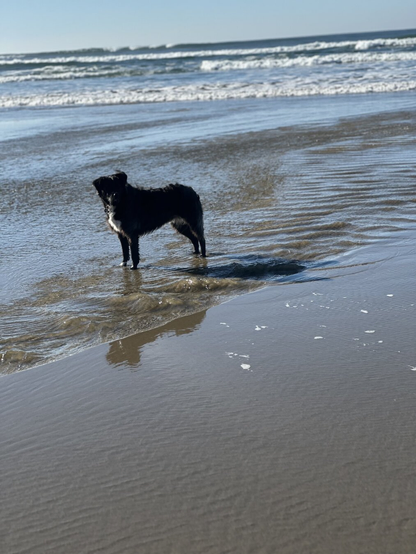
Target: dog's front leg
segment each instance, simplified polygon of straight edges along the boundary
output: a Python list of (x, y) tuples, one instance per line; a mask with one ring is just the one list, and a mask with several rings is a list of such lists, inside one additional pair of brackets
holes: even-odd
[(122, 248), (123, 256), (123, 260), (120, 266), (125, 267), (130, 258), (129, 253), (129, 244), (128, 240), (125, 236), (120, 233), (118, 235)]
[(140, 260), (139, 251), (139, 239), (137, 235), (136, 236), (130, 237), (129, 240), (130, 248), (131, 252), (132, 264), (131, 269), (135, 270)]

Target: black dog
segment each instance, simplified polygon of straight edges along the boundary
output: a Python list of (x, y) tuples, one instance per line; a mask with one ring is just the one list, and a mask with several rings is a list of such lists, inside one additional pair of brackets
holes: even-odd
[(179, 184), (171, 184), (163, 188), (152, 189), (136, 188), (127, 183), (127, 175), (123, 172), (119, 172), (113, 175), (100, 177), (92, 182), (103, 203), (109, 226), (118, 236), (122, 247), (123, 255), (122, 266), (126, 266), (129, 259), (129, 247), (131, 252), (132, 264), (131, 269), (136, 269), (140, 259), (139, 252), (139, 237), (155, 230), (169, 221), (175, 229), (191, 241), (195, 250), (195, 254), (199, 254), (199, 244), (201, 248), (202, 257), (206, 256), (203, 222), (203, 211), (199, 197), (195, 191), (190, 187)]

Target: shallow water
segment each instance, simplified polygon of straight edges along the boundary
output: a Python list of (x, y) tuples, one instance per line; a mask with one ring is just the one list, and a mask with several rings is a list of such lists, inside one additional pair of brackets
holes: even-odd
[[(415, 226), (416, 208), (414, 147), (416, 140), (416, 116), (411, 95), (377, 97), (339, 98), (260, 100), (223, 103), (214, 109), (210, 104), (153, 106), (60, 109), (16, 112), (2, 123), (3, 137), (1, 157), (4, 171), (1, 187), (2, 253), (0, 264), (1, 372), (12, 372), (74, 353), (89, 346), (154, 327), (179, 316), (206, 308), (231, 296), (269, 284), (324, 278), (322, 271), (343, 265), (343, 257), (356, 249)], [(102, 207), (91, 185), (92, 179), (119, 169), (126, 171), (131, 184), (158, 186), (178, 181), (195, 187), (204, 205), (208, 259), (193, 258), (191, 246), (167, 226), (141, 241), (142, 262), (137, 272), (117, 267), (122, 258), (118, 240), (106, 227)]]

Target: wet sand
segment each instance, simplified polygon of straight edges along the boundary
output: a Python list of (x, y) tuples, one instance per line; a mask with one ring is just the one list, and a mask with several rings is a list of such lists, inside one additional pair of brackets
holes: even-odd
[(355, 252), (344, 260), (338, 271), (322, 269), (315, 280), (270, 286), (152, 330), (91, 349), (55, 363), (2, 377), (0, 394), (2, 498), (0, 520), (3, 553), (197, 553), (413, 553), (416, 540), (414, 461), (416, 457), (414, 408), (416, 387), (415, 234), (410, 232), (394, 240), (382, 240)]

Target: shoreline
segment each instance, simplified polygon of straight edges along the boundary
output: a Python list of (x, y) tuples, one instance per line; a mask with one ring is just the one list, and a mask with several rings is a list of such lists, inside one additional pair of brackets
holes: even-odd
[(366, 248), (363, 260), (372, 249), (369, 265), (349, 264), (321, 272), (319, 279), (263, 288), (155, 329), (89, 349), (71, 357), (26, 371), (3, 376), (0, 394), (3, 448), (0, 456), (4, 485), (0, 530), (8, 554), (24, 552), (44, 553), (46, 546), (55, 552), (208, 552), (294, 552), (329, 553), (413, 551), (416, 529), (412, 515), (415, 486), (412, 476), (415, 455), (413, 414), (416, 356), (415, 339), (415, 258), (414, 233), (409, 233), (406, 240)]

